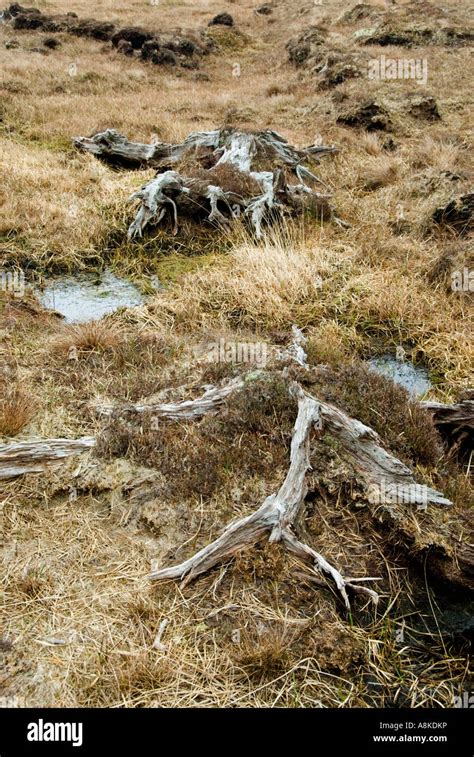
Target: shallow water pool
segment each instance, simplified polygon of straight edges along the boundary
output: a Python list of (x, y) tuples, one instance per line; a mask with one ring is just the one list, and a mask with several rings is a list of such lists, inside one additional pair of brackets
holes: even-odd
[(373, 358), (368, 361), (369, 368), (390, 379), (395, 383), (405, 388), (413, 397), (419, 397), (425, 394), (432, 386), (428, 372), (424, 368), (414, 365), (410, 362), (402, 362), (391, 356), (385, 356), (381, 357)]
[[(134, 307), (142, 304), (146, 299), (138, 287), (129, 281), (118, 277), (109, 269), (99, 275), (93, 274), (78, 274), (58, 277), (48, 280), (43, 289), (37, 291), (38, 298), (44, 307), (54, 310), (60, 313), (68, 323), (80, 323), (98, 319), (123, 307)], [(155, 288), (159, 288), (158, 282), (152, 281)]]

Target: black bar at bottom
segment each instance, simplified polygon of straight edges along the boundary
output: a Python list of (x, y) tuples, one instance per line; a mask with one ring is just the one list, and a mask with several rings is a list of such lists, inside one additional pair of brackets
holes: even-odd
[(371, 755), (385, 754), (452, 755), (458, 757), (472, 757), (474, 753), (472, 733), (472, 712), (471, 708), (430, 710), (424, 709), (381, 710), (367, 709), (272, 709), (193, 710), (137, 709), (89, 710), (85, 709), (2, 709), (0, 713), (0, 757), (21, 757), (25, 755), (76, 755), (156, 753), (189, 747), (210, 750), (264, 749), (266, 754), (274, 746), (287, 745), (294, 741), (296, 749), (303, 747), (305, 751), (351, 750)]

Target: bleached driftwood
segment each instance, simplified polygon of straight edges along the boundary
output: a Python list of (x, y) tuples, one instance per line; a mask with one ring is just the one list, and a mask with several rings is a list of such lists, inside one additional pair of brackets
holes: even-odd
[(371, 428), (352, 418), (331, 404), (319, 401), (322, 424), (341, 444), (346, 457), (352, 462), (357, 475), (365, 484), (369, 498), (373, 502), (383, 504), (398, 502), (413, 504), (423, 507), (430, 503), (442, 505), (453, 504), (439, 492), (427, 486), (416, 483), (412, 471), (398, 459), (385, 449), (378, 434)]
[(302, 331), (294, 324), (292, 327), (292, 333), (293, 337), (291, 345), (284, 350), (280, 351), (279, 357), (281, 361), (289, 359), (304, 368), (308, 368), (307, 355), (304, 346), (306, 344), (307, 340)]
[[(270, 542), (280, 541), (291, 551), (331, 577), (334, 581), (348, 608), (349, 604), (347, 589), (368, 594), (376, 603), (377, 595), (374, 591), (345, 578), (318, 553), (297, 538), (294, 529), (307, 492), (305, 477), (310, 467), (309, 454), (310, 433), (313, 428), (320, 432), (327, 431), (336, 437), (341, 446), (341, 453), (352, 462), (356, 474), (366, 486), (372, 497), (376, 494), (378, 502), (388, 504), (398, 501), (426, 506), (428, 502), (447, 505), (452, 504), (442, 494), (426, 486), (417, 484), (410, 469), (385, 450), (376, 432), (331, 405), (311, 396), (294, 382), (289, 390), (298, 396), (298, 412), (291, 446), (290, 465), (286, 478), (278, 492), (268, 497), (260, 507), (251, 514), (229, 525), (220, 537), (180, 564), (154, 572), (149, 577), (155, 580), (182, 579), (186, 583), (244, 548), (257, 542), (267, 534)], [(298, 348), (302, 349), (300, 334), (294, 333), (298, 340)]]
[(194, 400), (187, 400), (175, 403), (159, 403), (137, 404), (118, 406), (111, 403), (99, 403), (94, 406), (98, 415), (111, 416), (115, 413), (128, 412), (140, 414), (149, 413), (155, 416), (175, 420), (181, 419), (186, 420), (196, 419), (216, 411), (232, 393), (244, 386), (244, 380), (240, 377), (232, 380), (220, 387), (209, 386), (203, 394)]
[(242, 132), (232, 128), (224, 128), (205, 132), (193, 132), (180, 144), (156, 142), (149, 144), (132, 142), (114, 129), (109, 129), (89, 137), (76, 137), (73, 142), (76, 147), (93, 155), (102, 158), (111, 163), (123, 161), (130, 167), (144, 167), (161, 168), (170, 167), (180, 161), (186, 154), (199, 151), (207, 153), (207, 158), (218, 150), (222, 152), (218, 155), (214, 155), (216, 163), (231, 162), (245, 172), (250, 170), (252, 160), (260, 148), (266, 149), (272, 157), (279, 158), (281, 162), (296, 168), (301, 182), (304, 177), (318, 180), (316, 176), (300, 165), (302, 161), (314, 157), (336, 152), (337, 148), (333, 146), (313, 145), (299, 149), (291, 146), (283, 136), (272, 130), (255, 133)]
[[(140, 202), (136, 217), (128, 229), (129, 238), (141, 237), (148, 226), (159, 224), (167, 215), (171, 215), (174, 234), (178, 228), (179, 214), (199, 220), (205, 219), (213, 225), (225, 226), (241, 215), (249, 218), (258, 239), (262, 236), (262, 223), (274, 214), (297, 213), (309, 208), (322, 220), (332, 218), (332, 208), (329, 202), (330, 195), (317, 192), (307, 184), (322, 181), (303, 164), (335, 152), (335, 146), (311, 145), (301, 149), (291, 146), (284, 137), (271, 130), (260, 132), (244, 132), (231, 127), (205, 132), (194, 132), (179, 144), (161, 143), (147, 144), (131, 142), (112, 128), (91, 137), (78, 137), (73, 141), (76, 147), (111, 163), (141, 168), (156, 167), (159, 171), (157, 176), (132, 195), (131, 200)], [(219, 178), (218, 169), (224, 165), (234, 171), (238, 183)], [(187, 165), (179, 172), (179, 163), (189, 158), (200, 168), (195, 176)], [(232, 187), (242, 185), (242, 176), (252, 183), (239, 192)], [(260, 192), (256, 194), (250, 191), (249, 186), (259, 187)], [(290, 175), (296, 176), (297, 183), (289, 183)]]
[(21, 441), (8, 444), (0, 444), (0, 479), (10, 479), (28, 473), (35, 473), (42, 472), (49, 466), (59, 462), (64, 458), (90, 450), (96, 445), (95, 437), (83, 437), (75, 440), (67, 439), (53, 439), (34, 441)]
[(150, 579), (184, 579), (185, 584), (198, 575), (208, 570), (218, 563), (233, 556), (245, 547), (254, 544), (268, 534), (269, 542), (281, 542), (291, 551), (306, 561), (311, 561), (313, 565), (333, 579), (345, 603), (346, 607), (350, 607), (347, 589), (368, 594), (373, 601), (377, 603), (378, 595), (373, 590), (358, 584), (347, 581), (338, 570), (334, 567), (321, 555), (307, 545), (299, 541), (293, 530), (294, 525), (304, 501), (307, 491), (306, 474), (310, 467), (309, 454), (309, 440), (311, 428), (320, 424), (320, 407), (317, 401), (308, 395), (297, 385), (292, 385), (292, 391), (298, 395), (298, 411), (291, 445), (290, 466), (286, 477), (278, 492), (266, 498), (262, 505), (250, 515), (230, 524), (221, 536), (188, 559), (176, 566), (160, 570), (151, 574)]

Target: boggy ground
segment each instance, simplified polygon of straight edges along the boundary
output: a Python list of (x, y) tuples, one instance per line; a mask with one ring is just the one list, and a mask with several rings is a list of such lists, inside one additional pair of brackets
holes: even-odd
[[(106, 263), (138, 279), (156, 271), (169, 286), (146, 305), (90, 325), (69, 327), (41, 309), (30, 293), (20, 298), (1, 293), (2, 392), (0, 430), (3, 440), (98, 434), (98, 450), (43, 476), (30, 476), (2, 485), (2, 546), (4, 561), (5, 621), (1, 644), (3, 692), (32, 705), (223, 706), (453, 706), (453, 697), (473, 687), (469, 674), (469, 581), (452, 573), (441, 551), (471, 543), (472, 495), (468, 469), (445, 451), (429, 417), (389, 382), (366, 372), (360, 359), (403, 346), (409, 358), (430, 368), (433, 398), (452, 399), (472, 382), (471, 292), (451, 289), (451, 273), (472, 268), (472, 227), (432, 214), (471, 187), (469, 51), (466, 39), (424, 36), (405, 46), (368, 46), (352, 34), (385, 21), (386, 5), (373, 3), (341, 19), (352, 3), (273, 2), (269, 14), (254, 13), (259, 3), (165, 2), (155, 5), (131, 0), (116, 7), (107, 2), (37, 3), (45, 14), (75, 11), (82, 17), (197, 36), (216, 13), (227, 10), (236, 26), (210, 29), (217, 46), (194, 69), (149, 63), (120, 53), (109, 43), (58, 32), (59, 48), (44, 47), (45, 32), (2, 27), (2, 266), (21, 265), (30, 280), (55, 271), (96, 270)], [(349, 615), (329, 583), (321, 583), (275, 544), (255, 547), (186, 587), (148, 582), (150, 568), (178, 562), (216, 537), (229, 520), (245, 515), (280, 485), (287, 468), (295, 405), (274, 365), (228, 402), (220, 414), (198, 422), (158, 424), (132, 422), (125, 414), (106, 421), (92, 411), (97, 398), (120, 402), (195, 398), (205, 386), (257, 366), (206, 362), (206, 346), (221, 340), (266, 343), (270, 352), (288, 345), (293, 322), (308, 335), (308, 388), (375, 428), (391, 451), (416, 470), (417, 478), (443, 491), (455, 503), (451, 509), (412, 510), (404, 505), (391, 517), (369, 503), (331, 438), (312, 439), (312, 470), (303, 524), (306, 540), (348, 576), (380, 576), (381, 601), (376, 611), (356, 597)], [(73, 150), (70, 140), (112, 126), (136, 141), (180, 141), (191, 131), (212, 129), (224, 123), (248, 129), (276, 128), (295, 146), (318, 139), (339, 146), (338, 155), (319, 164), (318, 173), (331, 187), (338, 215), (352, 225), (347, 230), (301, 218), (256, 244), (242, 228), (227, 236), (183, 224), (177, 238), (162, 231), (133, 244), (125, 240), (133, 210), (125, 200), (153, 171), (118, 171)], [(427, 59), (428, 81), (368, 79), (368, 60), (385, 57)], [(447, 22), (427, 3), (400, 4), (432, 25), (469, 29), (467, 4), (446, 2)], [(308, 33), (314, 47), (289, 59)], [(164, 618), (163, 652), (152, 646)], [(330, 66), (321, 73), (320, 48), (327, 48)]]

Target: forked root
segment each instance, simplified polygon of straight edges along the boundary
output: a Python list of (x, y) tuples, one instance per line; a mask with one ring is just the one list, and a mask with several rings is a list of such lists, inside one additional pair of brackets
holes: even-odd
[(266, 498), (260, 507), (253, 513), (230, 524), (221, 536), (188, 559), (176, 566), (163, 569), (152, 573), (149, 577), (154, 580), (173, 579), (182, 579), (185, 584), (246, 547), (255, 544), (269, 533), (269, 542), (282, 542), (288, 549), (299, 557), (310, 562), (319, 570), (332, 578), (348, 609), (350, 605), (347, 589), (367, 594), (375, 604), (379, 600), (376, 592), (368, 588), (349, 581), (321, 555), (311, 548), (298, 540), (293, 531), (298, 516), (307, 494), (306, 474), (310, 467), (309, 452), (309, 444), (311, 428), (321, 428), (320, 403), (304, 392), (300, 386), (292, 384), (291, 391), (298, 396), (298, 411), (292, 439), (289, 470), (283, 483), (278, 492)]

